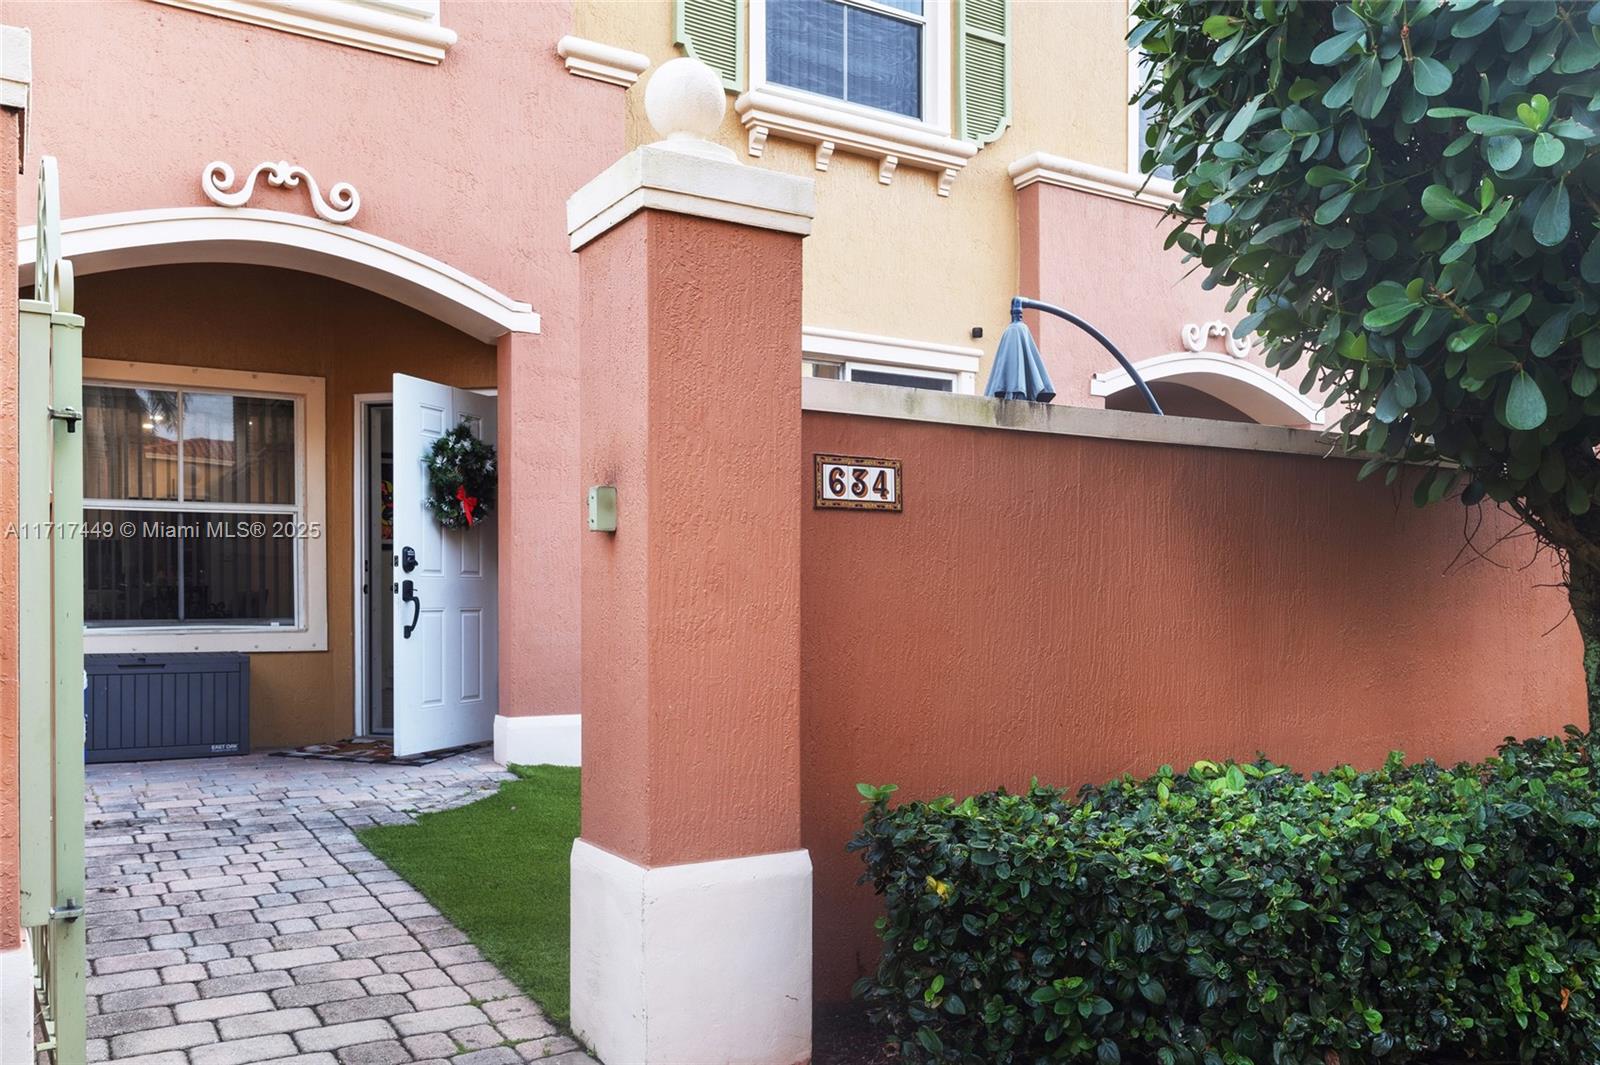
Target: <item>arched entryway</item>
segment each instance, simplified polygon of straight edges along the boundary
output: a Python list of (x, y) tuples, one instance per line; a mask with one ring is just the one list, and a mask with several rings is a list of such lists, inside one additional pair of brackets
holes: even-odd
[[(1246, 359), (1208, 352), (1180, 352), (1148, 359), (1135, 366), (1169, 414), (1300, 427), (1324, 425), (1325, 417), (1321, 407), (1278, 376)], [(1129, 374), (1120, 369), (1096, 373), (1091, 380), (1091, 395), (1105, 397), (1107, 408), (1146, 410)]]

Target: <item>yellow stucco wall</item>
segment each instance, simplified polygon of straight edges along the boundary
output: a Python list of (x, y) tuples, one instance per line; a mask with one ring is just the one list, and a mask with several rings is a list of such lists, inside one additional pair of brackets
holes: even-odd
[[(729, 112), (717, 139), (735, 150), (745, 164), (809, 176), (816, 180), (817, 218), (805, 250), (804, 311), (806, 325), (955, 345), (978, 346), (991, 355), (1017, 284), (1018, 239), (1014, 190), (1006, 166), (1038, 150), (1121, 170), (1128, 156), (1126, 5), (1112, 0), (1012, 0), (1012, 124), (998, 140), (982, 148), (956, 178), (948, 199), (935, 194), (936, 174), (901, 165), (889, 186), (879, 184), (876, 160), (836, 153), (827, 173), (815, 170), (813, 147), (771, 135), (762, 158), (751, 157), (729, 93)], [(671, 0), (578, 0), (574, 12), (575, 35), (639, 52), (659, 63), (682, 53), (672, 43)], [(627, 91), (629, 147), (656, 139), (643, 114), (643, 93), (649, 74)], [(972, 326), (984, 326), (984, 340), (969, 339)]]

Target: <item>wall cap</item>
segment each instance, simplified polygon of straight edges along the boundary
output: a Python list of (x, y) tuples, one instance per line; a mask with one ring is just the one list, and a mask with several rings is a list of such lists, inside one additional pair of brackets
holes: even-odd
[(994, 399), (906, 388), (809, 378), (802, 380), (802, 409), (806, 411), (936, 423), (984, 429), (1032, 432), (1122, 441), (1339, 458), (1367, 458), (1364, 454), (1342, 452), (1338, 434), (1277, 426), (1227, 422), (1122, 411)]
[(1008, 171), (1017, 190), (1036, 183), (1047, 184), (1162, 209), (1178, 202), (1180, 198), (1170, 181), (1127, 172), (1043, 152), (1034, 152), (1009, 164)]
[(661, 210), (802, 235), (809, 234), (815, 211), (814, 183), (811, 179), (750, 167), (656, 143), (637, 147), (572, 195), (566, 203), (570, 249), (576, 251), (643, 209)]
[(567, 73), (626, 88), (632, 86), (651, 63), (647, 55), (573, 35), (565, 35), (557, 42), (556, 53), (563, 59)]
[(6, 25), (0, 27), (0, 107), (16, 110), (27, 110), (31, 81), (31, 32), (25, 28)]

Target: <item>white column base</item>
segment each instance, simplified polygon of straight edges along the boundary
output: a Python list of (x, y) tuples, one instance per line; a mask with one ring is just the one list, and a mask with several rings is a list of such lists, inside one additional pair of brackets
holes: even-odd
[(571, 860), (571, 1019), (574, 1032), (607, 1065), (680, 1065), (685, 1062), (715, 1062), (730, 1065), (792, 1065), (810, 1060), (812, 1011), (812, 868), (807, 850), (654, 868), (640, 866), (580, 839), (575, 842)]
[(23, 929), (21, 946), (12, 950), (0, 952), (0, 1062), (31, 1062), (33, 1058), (33, 980), (32, 959), (27, 930)]
[(494, 760), (501, 764), (581, 766), (581, 714), (561, 715), (495, 716), (493, 730)]

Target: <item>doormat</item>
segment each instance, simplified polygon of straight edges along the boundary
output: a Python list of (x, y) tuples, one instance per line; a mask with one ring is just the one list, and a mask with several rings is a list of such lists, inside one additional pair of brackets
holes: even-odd
[(452, 756), (490, 746), (486, 741), (398, 758), (395, 754), (390, 740), (350, 738), (333, 743), (308, 745), (299, 748), (270, 752), (273, 756), (414, 767), (428, 765)]

